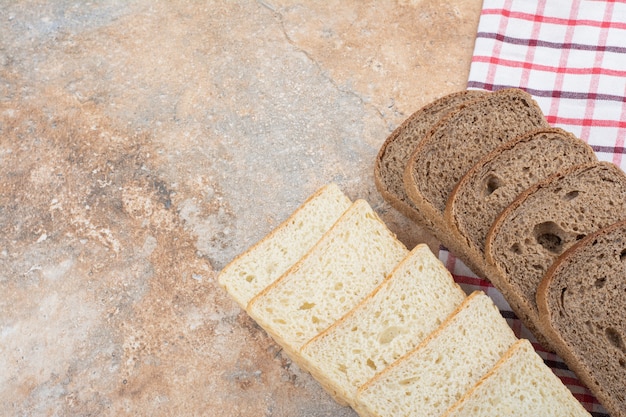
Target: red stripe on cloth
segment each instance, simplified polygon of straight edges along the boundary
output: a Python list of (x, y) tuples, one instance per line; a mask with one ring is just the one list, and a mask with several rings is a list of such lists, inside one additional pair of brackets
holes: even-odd
[[(593, 395), (594, 394), (588, 393), (573, 393), (573, 395), (579, 402), (587, 404), (597, 403), (597, 401)], [(567, 383), (569, 382), (564, 381), (565, 384), (571, 387), (573, 384)], [(596, 414), (599, 416), (609, 416), (606, 414)], [(583, 387), (585, 386), (581, 385), (579, 386)]]
[(455, 281), (460, 284), (465, 284), (480, 288), (492, 288), (493, 285), (484, 279), (468, 276), (456, 274), (453, 274)]
[[(585, 119), (593, 119), (594, 117), (596, 100), (586, 100)], [(589, 89), (589, 92), (593, 94), (597, 93), (599, 88), (600, 78), (597, 73), (593, 73)], [(606, 44), (609, 32), (608, 27), (602, 27), (599, 35), (598, 44)], [(594, 68), (598, 68), (602, 66), (604, 55), (604, 51), (598, 50), (595, 55)], [(611, 21), (613, 10), (613, 3), (607, 3), (605, 7), (604, 17), (604, 21)], [(588, 139), (591, 125), (583, 125), (581, 136)]]
[[(556, 78), (554, 86), (555, 90), (561, 91), (563, 89), (564, 77), (564, 69), (567, 68), (568, 61), (570, 50), (568, 49), (563, 49), (561, 55), (559, 63), (559, 69), (557, 72)], [(547, 117), (558, 116), (559, 100), (552, 99), (550, 108), (546, 116)], [(567, 43), (571, 43), (574, 36), (575, 26), (567, 26), (564, 42)], [(570, 12), (570, 20), (573, 20), (577, 16), (579, 8), (579, 1), (575, 1), (572, 6)]]
[(604, 21), (585, 19), (579, 19), (571, 17), (566, 19), (552, 16), (537, 16), (530, 13), (512, 11), (508, 9), (483, 9), (481, 15), (501, 15), (505, 17), (529, 21), (540, 21), (538, 22), (566, 26), (587, 26), (605, 28), (622, 29), (626, 29), (626, 22)]
[[(519, 87), (523, 88), (526, 87), (530, 70), (542, 71), (552, 73), (559, 73), (577, 75), (606, 75), (618, 77), (626, 77), (626, 70), (616, 70), (604, 68), (600, 65), (595, 65), (591, 67), (578, 67), (578, 68), (558, 66), (558, 67), (531, 62), (500, 58), (496, 57), (476, 55), (472, 58), (472, 62), (488, 63), (492, 65), (509, 67), (514, 68), (523, 68), (527, 74), (522, 76), (522, 80), (526, 80)], [(529, 48), (529, 50), (534, 50), (534, 48)], [(597, 52), (602, 54), (602, 51)]]
[(454, 273), (456, 261), (456, 258), (452, 253), (448, 251), (448, 254), (446, 264), (446, 268), (452, 273)]
[[(524, 66), (520, 82), (520, 87), (526, 87), (528, 83), (531, 72), (530, 70), (534, 68), (534, 59), (536, 47), (536, 41), (539, 37), (540, 32), (541, 28), (541, 23), (535, 19), (531, 32), (531, 36), (529, 42), (529, 47), (526, 52), (525, 61), (530, 64), (528, 67)], [(538, 1), (536, 15), (543, 15), (545, 8), (545, 0), (541, 0), (543, 1)]]
[(603, 127), (622, 128), (626, 128), (626, 120), (606, 120), (590, 118), (584, 118), (562, 117), (558, 116), (546, 115), (546, 120), (551, 124), (559, 124), (580, 126), (589, 127)]
[[(497, 66), (490, 66), (487, 73), (486, 78), (487, 82), (491, 82), (492, 84), (495, 79), (495, 77)], [(493, 47), (492, 54), (494, 57), (498, 57), (500, 55), (502, 47), (502, 43), (496, 42)], [(508, 21), (508, 19), (501, 18), (499, 23), (498, 32), (501, 33), (505, 33)], [(512, 0), (507, 0), (504, 7), (510, 8), (512, 4)]]

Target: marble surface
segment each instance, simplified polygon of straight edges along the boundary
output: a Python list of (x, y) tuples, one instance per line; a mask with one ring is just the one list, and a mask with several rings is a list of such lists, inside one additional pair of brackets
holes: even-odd
[(415, 110), (438, 96), (465, 88), (481, 3), (477, 0), (460, 0), (449, 4), (431, 0), (365, 1), (204, 1), (100, 0), (88, 2), (0, 0), (0, 369), (0, 407), (4, 415), (54, 416), (67, 415), (174, 415), (308, 417), (356, 415), (348, 408), (339, 406), (281, 352), (278, 346), (236, 306), (216, 283), (216, 274), (231, 260), (279, 224), (314, 190), (333, 180), (352, 198), (365, 198), (409, 248), (424, 240), (436, 248), (436, 242), (388, 206), (376, 191), (372, 175), (374, 156), (389, 133)]

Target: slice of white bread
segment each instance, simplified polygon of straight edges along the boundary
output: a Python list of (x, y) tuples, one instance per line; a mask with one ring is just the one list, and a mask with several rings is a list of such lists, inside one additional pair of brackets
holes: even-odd
[(626, 217), (626, 175), (612, 163), (600, 162), (574, 167), (560, 172), (537, 184), (520, 195), (496, 220), (487, 237), (485, 253), (487, 261), (493, 266), (490, 279), (502, 292), (514, 311), (545, 347), (552, 349), (550, 342), (543, 340), (544, 333), (541, 328), (536, 301), (537, 289), (545, 273), (560, 254), (586, 235)]
[(543, 361), (540, 356), (536, 353), (528, 340), (522, 339), (514, 344), (488, 373), (452, 407), (445, 413), (443, 417), (501, 417), (505, 416), (518, 417), (538, 416), (555, 417), (590, 417), (590, 415), (574, 397), (570, 391)]
[(484, 253), (484, 247), (487, 233), (499, 214), (520, 194), (534, 184), (563, 169), (582, 164), (596, 162), (597, 158), (590, 146), (570, 133), (558, 128), (542, 128), (521, 136), (504, 144), (483, 158), (466, 173), (456, 186), (447, 202), (444, 217), (456, 241), (461, 245), (461, 249), (480, 270), (474, 272), (480, 276), (488, 276)]
[(475, 90), (465, 90), (443, 96), (416, 111), (397, 128), (391, 134), (385, 141), (378, 152), (375, 162), (374, 173), (375, 185), (383, 197), (395, 208), (410, 219), (423, 224), (428, 221), (415, 207), (406, 194), (403, 181), (403, 174), (410, 156), (416, 147), (441, 118), (461, 104), (489, 94), (485, 91)]
[(335, 397), (354, 407), (357, 390), (377, 373), (415, 347), (442, 323), (465, 299), (466, 294), (454, 281), (450, 273), (426, 245), (422, 244), (415, 247), (407, 257), (401, 261), (388, 278), (372, 293), (345, 316), (319, 335), (304, 345), (300, 353), (312, 375)]
[(451, 406), (484, 375), (517, 340), (513, 332), (491, 299), (483, 292), (473, 292), (446, 321), (416, 348), (377, 375), (359, 390), (357, 396), (357, 410), (362, 417), (413, 416), (439, 416)]
[(272, 336), (294, 360), (298, 361), (298, 353), (303, 345), (344, 315), (375, 289), (409, 252), (380, 219), (365, 200), (357, 200), (341, 217), (312, 249), (280, 278), (256, 296), (249, 302), (247, 310), (251, 317)]
[(626, 417), (626, 314), (626, 220), (614, 224), (584, 238), (561, 255), (544, 276), (538, 289), (537, 298), (540, 318), (556, 351), (594, 394), (613, 417)]
[(429, 221), (425, 225), (440, 242), (457, 255), (473, 270), (481, 270), (463, 251), (463, 247), (453, 237), (444, 219), (444, 214), (446, 203), (455, 186), (473, 165), (490, 152), (499, 146), (527, 132), (543, 127), (549, 127), (540, 108), (530, 95), (519, 89), (503, 89), (461, 106), (459, 110), (450, 113), (437, 124), (428, 136), (417, 147), (409, 159), (403, 177), (407, 194), (416, 207)]
[(320, 189), (305, 201), (295, 212), (268, 235), (228, 264), (220, 273), (217, 281), (244, 310), (253, 297), (275, 281), (303, 256), (331, 227), (350, 206), (351, 202), (342, 192), (336, 184), (330, 183)]

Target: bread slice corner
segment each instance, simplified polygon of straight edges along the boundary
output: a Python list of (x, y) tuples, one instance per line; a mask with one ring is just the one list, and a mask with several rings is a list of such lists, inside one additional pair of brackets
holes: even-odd
[(389, 135), (379, 150), (374, 164), (374, 178), (376, 187), (387, 202), (405, 216), (419, 223), (425, 223), (426, 219), (415, 207), (406, 193), (403, 181), (403, 174), (409, 158), (413, 151), (440, 119), (463, 103), (479, 98), (490, 93), (480, 90), (464, 90), (445, 95), (429, 103), (416, 111)]
[(537, 354), (528, 340), (521, 339), (514, 343), (490, 371), (480, 379), (477, 384), (465, 393), (462, 398), (446, 411), (444, 417), (463, 417), (467, 416), (478, 417), (522, 416), (571, 417), (590, 417), (590, 415), (561, 381), (543, 361), (541, 357)]
[(329, 183), (319, 189), (312, 195), (282, 223), (271, 232), (250, 248), (238, 256), (222, 269), (218, 276), (218, 283), (223, 287), (242, 309), (246, 309), (249, 302), (253, 297), (275, 281), (303, 256), (331, 227), (350, 206), (351, 202), (335, 183)]

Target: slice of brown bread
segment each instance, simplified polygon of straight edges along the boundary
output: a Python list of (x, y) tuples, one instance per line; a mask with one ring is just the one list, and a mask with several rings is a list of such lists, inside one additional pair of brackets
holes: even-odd
[(484, 246), (487, 233), (499, 214), (520, 194), (534, 184), (561, 170), (575, 165), (596, 162), (597, 158), (590, 146), (570, 133), (558, 128), (540, 128), (506, 143), (488, 154), (469, 170), (458, 183), (447, 202), (444, 218), (454, 238), (461, 247), (461, 251), (481, 270), (473, 272), (484, 277), (487, 269), (484, 259)]
[(501, 291), (513, 309), (546, 348), (551, 348), (550, 344), (546, 346), (540, 335), (543, 335), (536, 302), (537, 289), (544, 274), (560, 254), (586, 235), (626, 217), (626, 175), (614, 165), (605, 161), (573, 167), (560, 172), (533, 186), (519, 196), (496, 220), (487, 237), (485, 249), (486, 260), (490, 266), (490, 279)]
[(422, 216), (408, 197), (404, 188), (403, 175), (408, 159), (416, 147), (441, 118), (461, 104), (489, 94), (485, 91), (473, 90), (465, 90), (446, 95), (428, 104), (415, 112), (398, 127), (393, 132), (385, 141), (379, 151), (374, 165), (374, 177), (376, 186), (384, 199), (405, 216), (419, 223), (423, 223), (427, 220)]
[(541, 319), (556, 351), (595, 395), (613, 417), (626, 417), (626, 317), (624, 313), (626, 307), (626, 221), (621, 221), (586, 237), (561, 255), (545, 275), (538, 289), (537, 300)]
[(491, 94), (482, 99), (473, 101), (443, 118), (431, 132), (418, 146), (409, 159), (403, 177), (407, 194), (419, 210), (423, 211), (430, 218), (442, 218), (447, 200), (455, 185), (468, 170), (485, 155), (500, 145), (531, 130), (541, 127), (549, 127), (540, 108), (529, 94), (519, 89), (504, 89)]
[(444, 117), (416, 149), (409, 159), (403, 178), (407, 194), (416, 207), (430, 221), (424, 225), (439, 241), (456, 255), (471, 269), (480, 274), (482, 269), (464, 254), (463, 248), (452, 236), (443, 216), (447, 199), (460, 178), (482, 157), (503, 143), (536, 128), (549, 127), (540, 109), (531, 96), (519, 89), (504, 89), (470, 102)]

